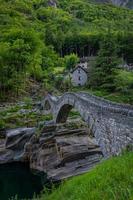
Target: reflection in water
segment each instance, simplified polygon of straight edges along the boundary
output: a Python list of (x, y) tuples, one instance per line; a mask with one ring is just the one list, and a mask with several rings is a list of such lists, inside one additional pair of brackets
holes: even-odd
[(22, 199), (27, 198), (27, 199), (32, 198), (34, 194), (39, 194), (39, 193), (43, 188), (43, 183), (44, 185), (47, 181), (46, 176), (36, 175), (31, 172), (29, 168), (26, 164), (18, 163), (11, 163), (13, 164), (8, 164), (0, 165), (0, 200), (7, 200), (10, 198), (15, 196), (16, 194), (18, 197), (18, 199)]

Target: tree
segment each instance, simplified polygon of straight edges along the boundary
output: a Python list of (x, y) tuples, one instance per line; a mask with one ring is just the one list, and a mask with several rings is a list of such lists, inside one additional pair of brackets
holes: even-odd
[(133, 92), (133, 72), (131, 72), (124, 70), (122, 70), (122, 69), (118, 71), (118, 74), (115, 80), (116, 84), (116, 86), (117, 90), (122, 92), (124, 93), (128, 93)]
[(108, 90), (114, 90), (115, 88), (115, 81), (114, 81), (116, 74), (116, 68), (118, 67), (119, 61), (117, 54), (118, 48), (115, 40), (112, 36), (111, 33), (108, 33), (104, 38), (103, 42), (101, 42), (100, 47), (100, 49), (95, 63), (91, 71), (91, 75), (90, 82), (92, 87), (96, 87), (96, 88), (100, 87), (105, 89)]
[(73, 69), (77, 63), (78, 63), (79, 59), (76, 54), (72, 54), (65, 56), (65, 59), (66, 69), (69, 70)]
[(40, 49), (40, 41), (37, 34), (35, 32), (31, 31), (27, 31), (23, 29), (13, 28), (6, 32), (4, 34), (4, 38), (2, 42), (0, 42), (0, 89), (1, 93), (5, 94), (5, 92), (11, 91), (11, 90), (18, 94), (18, 89), (21, 88), (26, 77), (27, 73), (30, 73), (30, 71), (34, 71), (35, 68), (37, 72), (40, 66), (40, 60), (38, 60), (41, 53)]

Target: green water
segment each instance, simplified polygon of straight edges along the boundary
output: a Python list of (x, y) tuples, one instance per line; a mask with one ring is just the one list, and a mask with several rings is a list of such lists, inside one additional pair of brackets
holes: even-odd
[(12, 163), (14, 164), (10, 164), (0, 165), (0, 200), (6, 200), (10, 199), (16, 195), (18, 196), (18, 199), (30, 199), (32, 198), (34, 194), (39, 194), (39, 193), (43, 188), (43, 184), (47, 183), (46, 176), (41, 176), (36, 174), (36, 175), (32, 173), (27, 165), (20, 163)]

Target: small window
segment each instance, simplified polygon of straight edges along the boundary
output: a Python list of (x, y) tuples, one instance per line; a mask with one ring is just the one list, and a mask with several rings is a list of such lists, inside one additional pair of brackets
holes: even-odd
[(81, 77), (79, 76), (78, 78), (80, 82), (81, 78)]
[(78, 73), (80, 73), (80, 69), (78, 69)]

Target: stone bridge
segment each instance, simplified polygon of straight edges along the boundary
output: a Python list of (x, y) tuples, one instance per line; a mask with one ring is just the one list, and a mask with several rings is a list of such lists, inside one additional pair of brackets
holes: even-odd
[(76, 109), (80, 114), (83, 120), (88, 124), (90, 132), (95, 138), (97, 143), (100, 147), (105, 157), (113, 155), (117, 155), (124, 149), (128, 146), (128, 147), (132, 146), (133, 142), (133, 106), (114, 103), (96, 96), (86, 93), (81, 92), (77, 93), (68, 92), (63, 95), (59, 97), (55, 97), (48, 94), (45, 99), (43, 103), (43, 108), (48, 113), (52, 112), (54, 123), (62, 123), (66, 121), (69, 114), (72, 108)]

